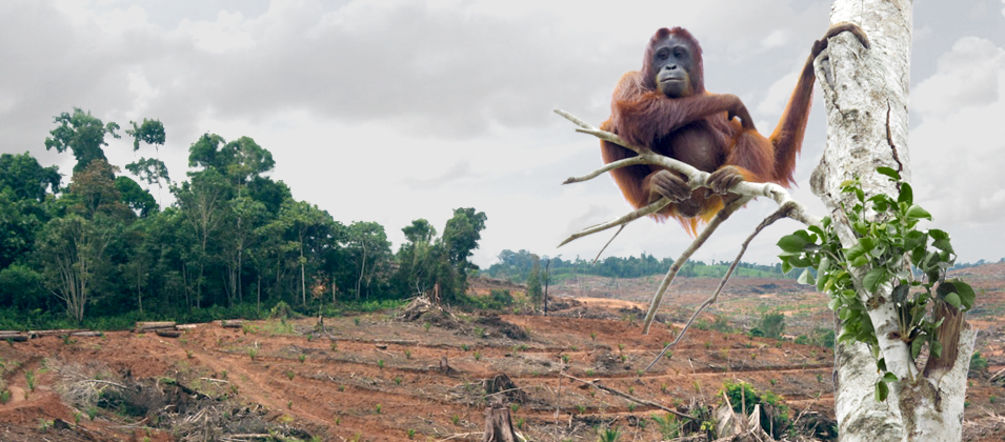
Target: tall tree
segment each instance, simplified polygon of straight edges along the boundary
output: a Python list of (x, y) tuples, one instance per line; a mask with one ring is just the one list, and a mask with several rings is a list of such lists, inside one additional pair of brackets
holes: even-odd
[(266, 205), (247, 196), (240, 196), (230, 201), (230, 210), (234, 217), (235, 223), (229, 231), (232, 245), (229, 249), (227, 265), (228, 269), (228, 296), (231, 301), (243, 302), (243, 274), (247, 249), (256, 246), (261, 238), (256, 233), (256, 229), (264, 223), (268, 214)]
[(119, 124), (112, 122), (104, 123), (99, 119), (78, 108), (74, 108), (72, 113), (64, 112), (54, 117), (54, 122), (60, 124), (50, 132), (51, 136), (46, 138), (44, 143), (47, 150), (54, 149), (61, 153), (69, 149), (77, 160), (74, 172), (82, 170), (94, 160), (106, 160), (103, 147), (108, 145), (105, 139), (106, 135), (116, 138), (121, 138), (116, 132), (119, 128)]
[[(226, 179), (232, 190), (227, 197), (232, 219), (228, 221), (234, 228), (227, 231), (226, 242), (227, 268), (226, 289), (230, 302), (243, 300), (243, 269), (245, 250), (253, 232), (260, 227), (265, 206), (254, 198), (254, 194), (271, 181), (260, 176), (272, 169), (275, 163), (270, 152), (259, 145), (250, 137), (242, 137), (229, 143), (217, 134), (205, 134), (190, 147), (189, 166), (201, 167), (203, 172), (213, 171)], [(249, 184), (253, 184), (252, 197), (247, 197)], [(280, 192), (280, 197), (288, 197)]]
[(320, 265), (319, 257), (306, 253), (312, 249), (320, 246), (321, 241), (331, 240), (334, 221), (328, 213), (306, 202), (288, 200), (282, 204), (277, 222), (284, 227), (291, 241), (297, 252), (297, 260), (300, 276), (301, 305), (307, 305), (307, 269), (309, 265), (313, 269)]
[(142, 142), (152, 145), (156, 148), (163, 145), (166, 140), (165, 130), (163, 124), (158, 120), (150, 120), (145, 117), (140, 125), (134, 121), (130, 121), (131, 129), (127, 129), (125, 132), (133, 138), (133, 147), (134, 151), (139, 150), (141, 141)]
[(115, 269), (107, 251), (123, 229), (135, 216), (120, 200), (120, 195), (115, 186), (114, 177), (115, 168), (102, 159), (96, 159), (74, 174), (69, 187), (69, 193), (62, 198), (68, 202), (69, 212), (65, 217), (51, 219), (43, 229), (39, 251), (50, 290), (67, 305), (67, 314), (79, 322), (83, 319), (86, 305), (91, 302), (100, 283), (115, 280)]
[(197, 307), (201, 306), (203, 290), (206, 285), (206, 267), (219, 260), (219, 256), (214, 252), (217, 247), (217, 235), (221, 230), (228, 215), (228, 202), (230, 187), (224, 177), (214, 169), (208, 169), (190, 174), (190, 180), (172, 188), (187, 227), (192, 231), (195, 242), (188, 253), (190, 257), (189, 262), (193, 262), (197, 268), (194, 278), (186, 278), (194, 289), (193, 305)]
[[(847, 34), (832, 39), (827, 56), (817, 60), (817, 76), (823, 80), (828, 119), (827, 143), (823, 157), (811, 180), (813, 192), (823, 199), (833, 217), (831, 226), (840, 242), (835, 251), (844, 259), (819, 265), (818, 278), (844, 288), (838, 300), (842, 337), (835, 349), (836, 379), (836, 412), (842, 441), (961, 440), (968, 364), (976, 332), (963, 321), (963, 313), (974, 299), (968, 286), (945, 280), (945, 269), (938, 263), (951, 262), (952, 250), (944, 231), (915, 231), (905, 237), (876, 240), (877, 236), (909, 228), (928, 214), (913, 204), (909, 184), (886, 178), (910, 175), (907, 151), (909, 66), (912, 24), (911, 0), (836, 0), (832, 8), (832, 22), (857, 21), (873, 43), (867, 52)], [(926, 343), (929, 353), (924, 369), (920, 368), (919, 352)], [(923, 279), (913, 277), (912, 264), (926, 273)], [(933, 239), (936, 251), (926, 251), (928, 239)], [(929, 290), (935, 284), (936, 293), (918, 295), (919, 290)], [(891, 212), (905, 210), (905, 217), (892, 218)], [(857, 209), (868, 206), (870, 210), (859, 216)], [(877, 165), (886, 166), (882, 175), (876, 172)], [(931, 327), (917, 327), (929, 321), (933, 314)], [(842, 191), (855, 182), (852, 193)]]
[(76, 214), (70, 214), (65, 217), (52, 219), (45, 227), (40, 237), (39, 253), (44, 264), (44, 274), (46, 278), (46, 284), (55, 296), (64, 302), (69, 316), (79, 322), (83, 320), (86, 308), (93, 296), (93, 287), (98, 278), (107, 277), (109, 268), (106, 253), (107, 248), (120, 228), (111, 218), (103, 214), (98, 214), (92, 220)]
[(352, 260), (357, 263), (358, 274), (355, 285), (356, 300), (363, 297), (364, 289), (369, 289), (375, 275), (385, 270), (389, 264), (390, 252), (390, 243), (387, 239), (383, 226), (375, 222), (358, 222), (351, 223), (347, 229), (346, 248)]
[(425, 218), (421, 218), (412, 221), (410, 225), (403, 228), (402, 229), (407, 241), (414, 243), (426, 242), (427, 243), (431, 242), (436, 235), (436, 230)]
[(141, 217), (146, 217), (158, 211), (159, 207), (156, 201), (152, 195), (141, 187), (135, 181), (128, 177), (124, 176), (119, 176), (115, 178), (114, 185), (120, 196), (120, 201), (131, 209)]
[[(139, 126), (135, 121), (129, 121), (132, 128), (125, 131), (133, 138), (133, 148), (134, 152), (140, 149), (141, 142), (151, 145), (156, 149), (164, 144), (166, 140), (166, 136), (163, 124), (157, 120), (150, 120), (145, 118)], [(160, 159), (141, 157), (140, 159), (125, 166), (126, 169), (150, 185), (156, 184), (160, 186), (161, 180), (170, 184), (170, 178), (166, 166)]]
[(542, 301), (542, 292), (541, 277), (540, 260), (537, 255), (532, 255), (532, 263), (530, 272), (526, 282), (527, 290), (527, 294), (531, 302), (536, 305)]
[(16, 155), (4, 153), (0, 155), (0, 270), (5, 268), (34, 249), (34, 243), (37, 234), (49, 217), (44, 204), (52, 194), (58, 190), (61, 178), (56, 166), (42, 167), (35, 158), (27, 153)]
[(122, 203), (121, 194), (116, 186), (115, 177), (116, 168), (102, 159), (95, 159), (85, 168), (74, 173), (69, 188), (68, 200), (73, 203), (72, 207), (88, 219), (100, 212), (119, 218), (130, 218), (132, 214), (128, 207)]
[(41, 202), (45, 200), (47, 194), (53, 194), (58, 191), (62, 178), (56, 166), (42, 167), (34, 157), (26, 152), (22, 154), (12, 154), (6, 153), (0, 154), (0, 190), (9, 189), (15, 199), (31, 199)]
[(462, 295), (467, 287), (467, 273), (471, 270), (477, 270), (478, 266), (468, 260), (478, 246), (481, 231), (485, 228), (487, 217), (484, 212), (478, 212), (473, 208), (456, 208), (453, 217), (448, 220), (444, 228), (442, 239), (443, 246), (449, 263), (457, 270), (458, 286), (455, 293), (448, 293), (448, 295)]

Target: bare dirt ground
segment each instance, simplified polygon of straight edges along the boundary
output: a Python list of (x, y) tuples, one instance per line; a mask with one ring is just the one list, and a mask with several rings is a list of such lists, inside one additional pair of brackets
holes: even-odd
[[(598, 428), (619, 428), (623, 440), (659, 440), (665, 435), (651, 417), (664, 417), (666, 412), (586, 386), (565, 376), (597, 381), (608, 387), (680, 411), (695, 402), (715, 404), (724, 381), (744, 381), (781, 395), (793, 418), (808, 410), (833, 418), (832, 352), (827, 348), (692, 328), (680, 346), (648, 372), (641, 371), (679, 328), (660, 323), (648, 337), (641, 334), (641, 314), (645, 307), (632, 300), (646, 298), (655, 285), (649, 278), (613, 282), (622, 300), (603, 295), (610, 280), (582, 278), (574, 289), (552, 286), (551, 294), (580, 295), (578, 300), (556, 297), (550, 306), (554, 316), (462, 313), (404, 320), (394, 311), (325, 319), (323, 331), (314, 318), (246, 322), (242, 328), (222, 328), (219, 323), (201, 324), (172, 339), (152, 333), (110, 332), (101, 337), (45, 337), (0, 345), (0, 371), (10, 395), (0, 407), (0, 440), (262, 440), (268, 437), (331, 440), (481, 440), (487, 404), (499, 399), (509, 407), (517, 430), (532, 440), (596, 440)], [(738, 280), (716, 307), (740, 328), (754, 321), (764, 307), (784, 306), (790, 335), (828, 324), (829, 316), (818, 295), (784, 280)], [(982, 291), (972, 322), (983, 330), (978, 347), (989, 358), (992, 374), (1003, 367), (1000, 309), (1004, 306), (1005, 266), (962, 274)], [(1005, 436), (1005, 387), (989, 382), (987, 376), (973, 377), (968, 393), (966, 440), (1002, 440)], [(708, 295), (706, 282), (689, 280), (666, 302), (662, 313), (675, 322)], [(487, 395), (486, 380), (504, 372), (518, 388)]]

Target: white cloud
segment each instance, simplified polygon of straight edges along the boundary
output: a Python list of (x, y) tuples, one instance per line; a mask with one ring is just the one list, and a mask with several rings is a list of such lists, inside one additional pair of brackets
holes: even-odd
[[(912, 105), (920, 114), (920, 123), (909, 133), (916, 199), (932, 211), (938, 226), (953, 226), (963, 236), (978, 236), (972, 232), (999, 232), (1005, 212), (1005, 180), (1001, 172), (1005, 167), (1005, 125), (1001, 124), (1001, 115), (1005, 114), (1005, 98), (998, 91), (1005, 82), (1005, 50), (997, 44), (977, 37), (963, 37), (956, 42), (950, 51), (939, 57), (938, 70), (930, 77), (918, 83), (912, 98)], [(992, 237), (987, 235), (983, 240), (976, 237), (956, 248), (963, 256), (981, 255), (993, 259), (993, 252), (985, 249)]]
[(951, 50), (939, 57), (936, 74), (920, 83), (915, 87), (911, 102), (912, 109), (921, 112), (924, 117), (943, 114), (949, 111), (972, 106), (986, 105), (998, 101), (1001, 72), (1005, 64), (1005, 51), (988, 40), (976, 37), (965, 37), (956, 41)]
[(788, 43), (789, 37), (787, 30), (783, 29), (777, 29), (773, 30), (761, 40), (761, 45), (766, 49), (774, 48), (782, 46)]
[(252, 37), (250, 24), (240, 12), (219, 11), (215, 21), (194, 21), (186, 19), (182, 20), (175, 32), (190, 39), (196, 48), (214, 54), (221, 54), (229, 52), (253, 49), (256, 43)]

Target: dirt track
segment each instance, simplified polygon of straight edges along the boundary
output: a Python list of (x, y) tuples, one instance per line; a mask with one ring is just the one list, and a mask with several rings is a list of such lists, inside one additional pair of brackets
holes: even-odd
[[(455, 322), (438, 325), (421, 321), (407, 322), (396, 319), (393, 312), (325, 319), (326, 333), (315, 329), (316, 318), (286, 321), (274, 320), (248, 323), (242, 328), (223, 328), (216, 324), (202, 324), (174, 340), (149, 333), (114, 332), (95, 338), (46, 337), (0, 347), (12, 400), (0, 408), (0, 440), (63, 440), (174, 439), (169, 429), (148, 418), (141, 420), (103, 409), (91, 420), (66, 390), (88, 378), (130, 387), (144, 379), (161, 389), (172, 382), (226, 405), (227, 416), (244, 416), (282, 434), (318, 437), (322, 440), (386, 440), (427, 439), (480, 440), (487, 400), (483, 380), (505, 372), (526, 396), (521, 402), (508, 401), (519, 431), (533, 440), (596, 440), (596, 426), (620, 427), (624, 440), (659, 440), (659, 428), (644, 417), (666, 415), (656, 407), (640, 405), (567, 379), (561, 373), (588, 380), (673, 408), (696, 400), (712, 403), (725, 380), (743, 380), (781, 395), (795, 412), (809, 408), (826, 415), (832, 413), (831, 350), (691, 328), (682, 346), (648, 373), (641, 372), (662, 345), (673, 337), (670, 327), (660, 325), (645, 337), (630, 302), (603, 300), (576, 309), (615, 319), (504, 315), (499, 318), (459, 315)], [(968, 419), (986, 418), (988, 410), (1004, 414), (1000, 388), (975, 379)], [(211, 438), (265, 431), (248, 423), (248, 428), (204, 429)], [(524, 340), (505, 336), (514, 325), (530, 335)], [(35, 392), (29, 391), (25, 372), (35, 373)], [(441, 370), (444, 359), (452, 371)]]

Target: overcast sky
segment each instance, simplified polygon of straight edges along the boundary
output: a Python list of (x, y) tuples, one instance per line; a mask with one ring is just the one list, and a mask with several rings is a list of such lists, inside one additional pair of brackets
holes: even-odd
[[(795, 83), (795, 75), (811, 45), (828, 28), (829, 1), (542, 1), (364, 0), (342, 1), (62, 1), (15, 0), (0, 2), (0, 152), (31, 152), (45, 165), (57, 164), (68, 177), (74, 161), (70, 153), (46, 152), (43, 143), (55, 115), (78, 106), (107, 122), (160, 118), (167, 130), (167, 143), (159, 152), (175, 180), (185, 178), (189, 145), (207, 131), (231, 140), (247, 135), (272, 152), (277, 164), (271, 176), (288, 184), (295, 198), (317, 204), (343, 223), (361, 220), (381, 222), (396, 247), (404, 239), (400, 229), (419, 217), (429, 219), (440, 231), (455, 207), (475, 207), (489, 216), (474, 261), (484, 267), (493, 263), (502, 249), (526, 249), (542, 255), (591, 258), (609, 237), (606, 233), (555, 248), (562, 239), (581, 228), (620, 216), (629, 209), (609, 176), (570, 186), (560, 185), (566, 177), (585, 174), (601, 164), (599, 144), (550, 111), (559, 106), (597, 125), (608, 117), (611, 90), (622, 73), (639, 68), (645, 43), (659, 26), (686, 26), (703, 44), (707, 89), (740, 95), (762, 131), (770, 134)], [(950, 231), (961, 261), (998, 260), (1005, 252), (1005, 0), (966, 0), (958, 2), (916, 1), (912, 68), (910, 153), (916, 199), (934, 214), (937, 226)], [(678, 225), (644, 220), (631, 224), (608, 250), (607, 255), (677, 256), (690, 240)], [(695, 257), (707, 261), (732, 259), (742, 238), (774, 207), (770, 201), (757, 201), (734, 217)], [(809, 191), (808, 177), (823, 151), (824, 129), (819, 89), (797, 172), (796, 196), (822, 215), (823, 207)], [(800, 226), (786, 219), (760, 235), (745, 260), (774, 264), (777, 238)], [(123, 139), (105, 148), (110, 161), (120, 167), (153, 150), (135, 153)], [(150, 192), (163, 203), (170, 202), (170, 191), (154, 187)]]

